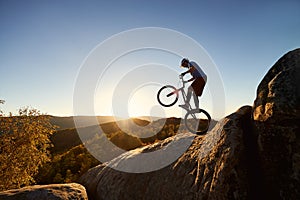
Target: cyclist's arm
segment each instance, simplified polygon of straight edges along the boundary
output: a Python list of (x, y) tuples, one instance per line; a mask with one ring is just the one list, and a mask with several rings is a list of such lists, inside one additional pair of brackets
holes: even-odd
[[(182, 74), (183, 76), (188, 73), (192, 73), (195, 69), (194, 66), (191, 66), (190, 69), (183, 73)], [(192, 78), (186, 81), (186, 82), (190, 82), (196, 79), (193, 77)]]
[(183, 76), (188, 73), (190, 73), (190, 69), (185, 72), (181, 73), (182, 77)]
[(196, 80), (195, 79), (194, 77), (193, 77), (190, 79), (186, 81), (189, 82)]

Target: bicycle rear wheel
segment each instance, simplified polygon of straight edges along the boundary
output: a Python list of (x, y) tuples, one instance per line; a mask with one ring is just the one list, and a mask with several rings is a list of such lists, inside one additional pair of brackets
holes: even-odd
[(159, 103), (163, 106), (168, 107), (173, 106), (178, 100), (178, 91), (175, 87), (170, 85), (165, 85), (167, 86), (163, 86), (158, 92), (157, 95), (157, 99)]
[(188, 111), (186, 115), (185, 116), (185, 125), (188, 130), (193, 133), (199, 135), (205, 134), (208, 131), (211, 119), (209, 113), (202, 109), (194, 109), (189, 111)]

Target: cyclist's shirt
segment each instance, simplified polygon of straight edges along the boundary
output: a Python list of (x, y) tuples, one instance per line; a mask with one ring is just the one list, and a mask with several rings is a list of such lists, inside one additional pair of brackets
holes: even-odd
[(190, 64), (190, 65), (194, 67), (195, 70), (191, 70), (191, 75), (195, 78), (200, 78), (202, 77), (205, 81), (206, 83), (207, 77), (205, 73), (204, 73), (197, 63), (196, 63), (192, 61), (188, 63)]

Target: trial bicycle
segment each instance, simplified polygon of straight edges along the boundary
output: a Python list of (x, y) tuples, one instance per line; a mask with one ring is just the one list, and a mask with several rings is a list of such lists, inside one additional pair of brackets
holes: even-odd
[[(191, 132), (198, 135), (202, 135), (206, 133), (208, 131), (211, 119), (211, 117), (208, 112), (204, 110), (199, 108), (194, 108), (194, 110), (189, 102), (187, 107), (181, 107), (187, 111), (187, 112), (184, 118), (185, 127)], [(179, 77), (182, 83), (182, 87), (178, 88), (175, 87), (171, 85), (166, 85), (161, 88), (160, 89), (157, 94), (157, 99), (160, 104), (165, 107), (169, 107), (173, 106), (178, 100), (179, 94), (180, 92), (182, 96), (185, 103), (186, 102), (187, 96), (187, 95), (184, 89), (186, 84), (184, 80), (182, 75), (179, 76)]]

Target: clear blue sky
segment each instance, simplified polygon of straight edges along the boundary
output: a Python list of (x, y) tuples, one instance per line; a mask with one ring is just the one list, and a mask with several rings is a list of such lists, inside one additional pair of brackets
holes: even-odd
[(242, 105), (252, 105), (255, 98), (257, 85), (276, 60), (288, 51), (300, 46), (300, 0), (242, 1), (224, 1), (220, 0), (202, 1), (162, 1), (158, 0), (146, 1), (131, 0), (127, 1), (80, 1), (38, 0), (34, 1), (0, 0), (0, 85), (0, 99), (6, 100), (6, 104), (1, 106), (2, 110), (15, 112), (19, 107), (29, 105), (49, 114), (58, 115), (72, 115), (72, 108), (73, 88), (80, 65), (91, 50), (102, 41), (115, 34), (129, 29), (143, 27), (160, 27), (172, 29), (183, 33), (191, 37), (205, 48), (216, 64), (220, 72), (224, 83), (226, 98), (226, 114), (230, 114)]

